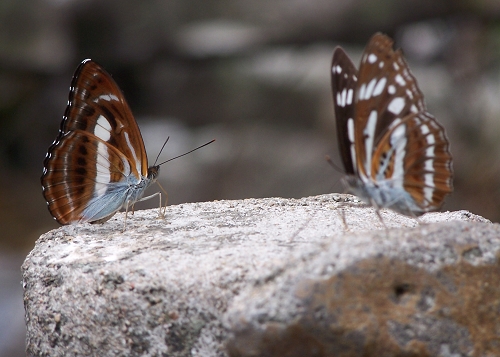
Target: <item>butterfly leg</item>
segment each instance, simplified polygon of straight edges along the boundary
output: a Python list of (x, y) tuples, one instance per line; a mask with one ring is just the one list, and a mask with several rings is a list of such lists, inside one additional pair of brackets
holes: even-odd
[(377, 215), (377, 216), (384, 227), (387, 232), (389, 230), (382, 217), (380, 213), (380, 208), (376, 207), (375, 208), (375, 212)]
[[(168, 198), (168, 194), (166, 191), (164, 192), (166, 197), (165, 200), (165, 204), (162, 208), (161, 198), (160, 197), (159, 208), (159, 214), (162, 218), (166, 218), (165, 217), (167, 206)], [(163, 207), (163, 212), (162, 210)]]
[(388, 230), (388, 228), (383, 219), (381, 215), (380, 210), (381, 209), (372, 198), (370, 198), (370, 202), (371, 206), (373, 206), (375, 210), (375, 212), (378, 218), (384, 227), (387, 232)]
[(129, 204), (127, 201), (125, 212), (124, 224), (123, 228), (122, 233), (125, 232), (126, 228), (127, 217), (129, 208)]
[[(156, 196), (159, 196), (159, 203), (160, 201), (159, 210), (159, 217), (163, 219), (164, 217), (164, 212), (162, 212), (161, 207), (162, 209), (161, 198), (161, 192), (157, 192), (149, 196), (141, 198), (140, 200), (139, 200), (135, 202), (139, 202), (147, 200), (152, 198)], [(166, 206), (165, 209), (166, 211)]]
[[(353, 207), (353, 202), (349, 197), (345, 197), (339, 201), (340, 216), (343, 224), (344, 226), (345, 231), (350, 231), (349, 226), (347, 222), (347, 212), (349, 207)], [(344, 193), (348, 193), (346, 189)]]
[(162, 187), (158, 181), (156, 181), (157, 186), (158, 185), (165, 195), (165, 205), (162, 213), (161, 209), (162, 205), (161, 202), (161, 198), (160, 201), (160, 216), (164, 218), (165, 217), (168, 200), (168, 194), (166, 190)]

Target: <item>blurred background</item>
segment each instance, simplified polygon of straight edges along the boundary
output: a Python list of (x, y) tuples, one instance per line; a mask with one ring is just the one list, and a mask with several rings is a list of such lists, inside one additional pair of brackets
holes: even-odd
[[(57, 227), (49, 213), (41, 193), (40, 176), (46, 151), (56, 136), (66, 104), (73, 71), (84, 58), (91, 58), (103, 65), (121, 87), (138, 121), (152, 164), (166, 136), (171, 137), (160, 159), (168, 159), (214, 138), (215, 143), (192, 154), (164, 165), (159, 180), (169, 193), (169, 204), (210, 200), (281, 196), (298, 198), (343, 190), (339, 182), (340, 175), (324, 161), (327, 153), (339, 166), (329, 72), (333, 48), (341, 44), (357, 64), (364, 46), (373, 33), (381, 31), (390, 35), (403, 50), (425, 96), (429, 111), (446, 127), (454, 159), (455, 191), (447, 200), (443, 210), (466, 209), (494, 221), (500, 221), (500, 2), (496, 0), (252, 0), (173, 0), (167, 1), (93, 0), (2, 0), (0, 8), (0, 357), (24, 355), (24, 327), (20, 265), (40, 234)], [(157, 206), (157, 200), (151, 200), (139, 208)]]

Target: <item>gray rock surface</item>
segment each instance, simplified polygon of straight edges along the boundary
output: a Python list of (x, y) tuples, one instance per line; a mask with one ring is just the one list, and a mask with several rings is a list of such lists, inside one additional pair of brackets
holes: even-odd
[[(500, 348), (494, 334), (500, 332), (498, 275), (499, 271), (500, 227), (466, 211), (428, 214), (422, 217), (420, 226), (415, 220), (387, 211), (381, 211), (385, 228), (371, 208), (364, 207), (350, 196), (333, 194), (299, 199), (270, 198), (184, 204), (168, 207), (165, 219), (159, 219), (157, 210), (139, 211), (127, 219), (125, 232), (123, 213), (102, 225), (65, 226), (42, 235), (23, 264), (24, 299), (26, 314), (28, 355), (37, 356), (257, 356), (261, 355), (344, 356), (379, 356), (382, 348), (387, 356), (406, 355), (411, 356), (450, 355), (459, 356), (495, 354)], [(480, 334), (479, 322), (483, 323), (487, 333)], [(348, 225), (347, 233), (342, 220), (342, 211)]]

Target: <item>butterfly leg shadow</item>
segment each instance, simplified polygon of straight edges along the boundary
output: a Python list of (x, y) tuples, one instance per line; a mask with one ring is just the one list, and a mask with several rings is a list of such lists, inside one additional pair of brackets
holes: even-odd
[[(356, 206), (359, 207), (364, 207), (368, 208), (373, 207), (375, 213), (379, 221), (387, 232), (389, 229), (384, 220), (381, 214), (381, 211), (383, 207), (379, 207), (374, 200), (370, 199), (369, 198), (369, 202), (363, 202), (362, 206)], [(342, 201), (344, 202), (339, 202), (341, 203), (339, 207), (341, 219), (343, 223), (344, 227), (346, 231), (349, 231), (349, 226), (347, 222), (346, 213), (346, 208), (350, 206), (351, 206), (347, 200)]]
[[(342, 198), (337, 202), (339, 203), (338, 210), (338, 214), (341, 220), (343, 225), (346, 232), (350, 230), (347, 220), (347, 213), (346, 215), (347, 208), (352, 206), (353, 205), (349, 204), (354, 202), (349, 202), (350, 200), (349, 198), (345, 197), (346, 198)], [(348, 194), (348, 191), (345, 191), (344, 194)]]
[[(347, 222), (346, 213), (347, 209), (346, 208), (350, 205), (346, 202), (345, 202), (339, 206), (339, 211), (340, 211), (339, 215), (342, 221), (345, 231), (350, 231), (349, 226)], [(388, 228), (383, 219), (380, 212), (380, 208), (375, 206), (373, 206), (378, 219), (383, 226), (387, 232)], [(360, 207), (364, 207), (368, 208), (372, 205), (366, 204)]]

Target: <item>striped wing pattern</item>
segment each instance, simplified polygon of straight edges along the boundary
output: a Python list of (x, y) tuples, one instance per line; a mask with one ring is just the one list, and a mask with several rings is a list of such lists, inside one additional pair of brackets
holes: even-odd
[(73, 77), (67, 106), (57, 137), (48, 150), (44, 163), (43, 174), (41, 178), (44, 196), (51, 214), (61, 224), (85, 222), (101, 222), (107, 220), (123, 207), (127, 207), (139, 199), (150, 184), (155, 180), (158, 170), (153, 167), (148, 170), (146, 153), (140, 130), (120, 89), (111, 76), (93, 60), (84, 60), (77, 69)]
[(334, 51), (331, 68), (333, 99), (337, 125), (338, 144), (347, 176), (345, 180), (349, 190), (370, 204), (378, 208), (386, 207), (407, 215), (414, 216), (439, 209), (446, 195), (452, 192), (452, 159), (449, 150), (449, 144), (444, 129), (426, 109), (423, 96), (400, 50), (394, 51), (392, 39), (378, 32), (370, 40), (363, 53), (358, 71), (342, 48), (338, 47)]

